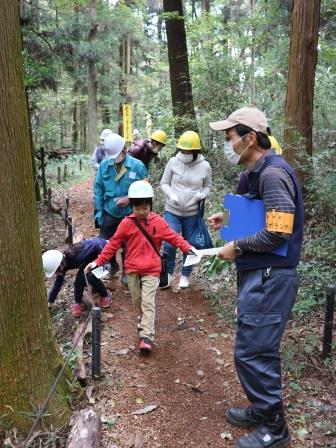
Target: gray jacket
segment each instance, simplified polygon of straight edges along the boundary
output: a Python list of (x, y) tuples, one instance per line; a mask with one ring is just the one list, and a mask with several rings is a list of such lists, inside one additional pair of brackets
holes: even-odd
[[(196, 160), (186, 164), (182, 159), (183, 155), (179, 152), (176, 156), (170, 159), (166, 167), (160, 183), (162, 190), (166, 197), (165, 210), (179, 216), (193, 216), (197, 214), (198, 210), (198, 202), (206, 197), (209, 193), (212, 181), (212, 175), (210, 165), (200, 153)], [(171, 201), (171, 194), (176, 194), (178, 198), (178, 203)]]

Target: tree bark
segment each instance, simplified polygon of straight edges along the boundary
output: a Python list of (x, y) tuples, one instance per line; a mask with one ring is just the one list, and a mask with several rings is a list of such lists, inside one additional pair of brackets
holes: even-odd
[(172, 102), (175, 125), (175, 136), (177, 137), (186, 129), (197, 130), (197, 126), (192, 93), (192, 87), (190, 79), (186, 34), (184, 22), (182, 0), (163, 0), (164, 11), (166, 14), (170, 13), (172, 17), (166, 16), (165, 20), (167, 35), (170, 78)]
[[(97, 141), (97, 72), (96, 65), (93, 54), (93, 50), (91, 50), (91, 55), (88, 62), (88, 128), (87, 133), (88, 151), (92, 152), (96, 145)], [(88, 0), (88, 4), (89, 16), (91, 20), (91, 27), (89, 35), (89, 41), (91, 48), (96, 39), (97, 29), (98, 26), (96, 22), (96, 0)]]
[[(53, 334), (53, 330), (48, 310), (42, 267), (37, 218), (35, 208), (31, 147), (27, 106), (24, 87), (22, 64), (22, 50), (20, 32), (18, 3), (14, 0), (0, 3), (0, 85), (4, 87), (0, 103), (0, 156), (1, 164), (0, 191), (0, 206), (3, 214), (0, 236), (0, 263), (2, 267), (0, 271), (0, 414), (5, 422), (23, 432), (31, 426), (31, 417), (43, 404), (62, 366), (62, 360)], [(62, 379), (51, 398), (48, 408), (49, 417), (44, 415), (44, 423), (52, 420), (55, 427), (61, 426), (68, 419), (69, 411), (66, 396), (69, 392), (65, 379)]]
[(202, 11), (207, 12), (209, 13), (210, 11), (210, 0), (202, 0), (201, 5)]
[[(255, 39), (255, 32), (256, 32), (254, 24), (253, 23), (251, 31), (252, 33), (251, 54), (251, 106), (254, 107), (256, 106), (256, 91), (255, 72), (255, 46), (256, 48)], [(257, 0), (251, 0), (251, 12), (252, 20), (254, 20), (255, 19), (256, 1)]]
[(80, 120), (79, 115), (80, 109), (78, 96), (79, 98), (79, 90), (80, 92), (79, 82), (76, 80), (74, 83), (73, 90), (73, 94), (74, 100), (73, 104), (72, 121), (72, 147), (76, 149), (78, 149), (79, 143), (79, 126)]
[(310, 157), (312, 150), (313, 102), (314, 92), (315, 74), (317, 59), (317, 50), (320, 10), (320, 0), (312, 0), (308, 2), (305, 0), (294, 0), (291, 21), (291, 41), (289, 55), (289, 63), (285, 113), (286, 127), (284, 135), (285, 142), (287, 146), (284, 156), (288, 161), (296, 167), (301, 181), (304, 185), (304, 180), (309, 173), (309, 165), (305, 168), (297, 166), (295, 159), (297, 155), (297, 149), (299, 145)]

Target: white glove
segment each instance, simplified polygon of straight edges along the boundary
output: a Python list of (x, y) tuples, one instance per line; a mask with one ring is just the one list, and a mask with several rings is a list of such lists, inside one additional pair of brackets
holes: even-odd
[(197, 257), (197, 250), (193, 247), (191, 247), (188, 252), (188, 255), (196, 255)]
[(196, 202), (200, 201), (204, 199), (204, 197), (203, 192), (202, 194), (199, 190), (195, 195), (195, 198)]
[(179, 199), (177, 195), (173, 193), (173, 194), (170, 195), (170, 201), (175, 203), (177, 204), (179, 203)]
[(92, 262), (90, 263), (86, 266), (84, 270), (85, 274), (86, 274), (92, 271), (97, 265), (95, 262)]

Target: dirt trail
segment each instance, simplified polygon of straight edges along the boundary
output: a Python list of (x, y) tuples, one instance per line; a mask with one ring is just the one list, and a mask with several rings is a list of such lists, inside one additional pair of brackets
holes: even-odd
[[(159, 290), (157, 294), (157, 334), (152, 354), (147, 357), (140, 356), (136, 348), (138, 337), (136, 328), (137, 316), (132, 306), (128, 290), (120, 283), (119, 278), (113, 278), (107, 285), (112, 292), (113, 302), (111, 309), (103, 312), (102, 357), (103, 378), (90, 384), (93, 388), (91, 401), (104, 417), (102, 447), (121, 448), (141, 446), (141, 439), (145, 448), (206, 447), (234, 447), (236, 439), (245, 432), (230, 425), (224, 419), (225, 409), (229, 406), (246, 403), (235, 374), (233, 358), (234, 331), (229, 328), (225, 329), (203, 297), (203, 290), (210, 286), (202, 283), (194, 272), (192, 279), (192, 287), (181, 292), (175, 287), (165, 290)], [(75, 219), (79, 230), (86, 238), (97, 235), (92, 218), (92, 178), (85, 183), (76, 186), (68, 191), (70, 199), (70, 213)], [(137, 416), (131, 413), (150, 405), (158, 406), (152, 412)]]

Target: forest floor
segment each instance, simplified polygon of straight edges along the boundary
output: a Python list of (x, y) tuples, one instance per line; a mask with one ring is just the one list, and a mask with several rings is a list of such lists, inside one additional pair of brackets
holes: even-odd
[[(195, 270), (190, 288), (182, 291), (177, 288), (178, 274), (171, 288), (164, 290), (158, 290), (156, 300), (156, 337), (152, 354), (145, 357), (138, 353), (137, 314), (132, 306), (128, 288), (122, 285), (118, 275), (105, 284), (112, 293), (113, 300), (111, 308), (102, 312), (102, 377), (98, 380), (90, 379), (91, 359), (88, 344), (85, 358), (89, 379), (82, 407), (91, 406), (102, 415), (102, 436), (101, 447), (112, 448), (134, 448), (217, 447), (234, 447), (236, 439), (247, 431), (233, 427), (224, 419), (225, 411), (230, 406), (247, 404), (235, 372), (233, 357), (235, 330), (234, 325), (225, 324), (205, 298), (206, 291), (213, 289), (212, 282), (206, 280)], [(312, 392), (312, 396), (296, 393), (286, 385), (284, 395), (297, 403), (288, 413), (293, 441), (290, 447), (336, 447), (336, 443), (327, 444), (326, 437), (313, 425), (307, 428), (299, 424), (300, 414), (310, 398), (318, 416), (320, 406), (330, 404), (335, 397), (328, 395), (327, 402), (322, 399), (328, 392), (328, 384), (318, 386), (321, 396)], [(75, 225), (86, 239), (99, 235), (94, 228), (92, 216), (92, 178), (65, 191), (70, 200), (69, 214), (75, 219)], [(76, 273), (70, 271), (67, 280), (51, 312), (60, 346), (70, 342), (79, 322), (85, 321), (85, 315), (80, 319), (71, 319), (70, 308), (73, 298), (73, 280)], [(65, 228), (60, 216), (44, 214), (41, 218), (41, 243), (44, 250), (64, 246)], [(138, 410), (143, 410), (151, 404), (154, 410), (140, 415), (132, 414)], [(336, 410), (335, 399), (330, 409)], [(53, 283), (48, 280), (47, 287)], [(291, 425), (292, 417), (296, 423)]]

